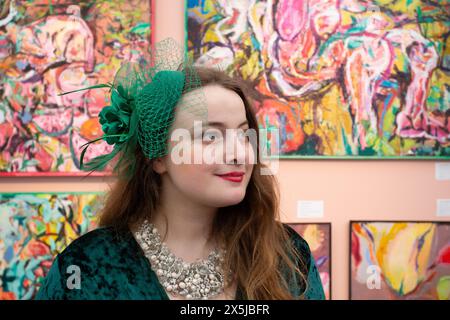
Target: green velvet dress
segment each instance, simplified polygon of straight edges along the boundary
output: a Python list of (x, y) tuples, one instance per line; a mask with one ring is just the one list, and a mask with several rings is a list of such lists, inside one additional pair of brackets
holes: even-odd
[[(139, 245), (130, 230), (120, 233), (109, 227), (97, 229), (87, 233), (74, 241), (61, 253), (57, 255), (36, 297), (41, 300), (56, 299), (94, 300), (98, 299), (107, 300), (166, 300), (170, 299)], [(324, 293), (319, 274), (307, 242), (285, 223), (284, 225), (288, 230), (291, 238), (304, 260), (303, 269), (299, 263), (299, 267), (306, 273), (308, 284), (305, 291), (304, 281), (287, 280), (292, 294), (299, 296), (304, 293), (304, 299), (325, 299)], [(236, 294), (236, 300), (247, 300), (239, 285)], [(73, 277), (79, 270), (79, 286), (73, 286)]]

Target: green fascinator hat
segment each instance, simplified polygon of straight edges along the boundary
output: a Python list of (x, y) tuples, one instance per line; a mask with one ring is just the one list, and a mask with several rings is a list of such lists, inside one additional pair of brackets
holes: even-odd
[[(119, 155), (119, 159), (113, 168), (117, 174), (119, 169), (125, 160), (127, 169), (125, 175), (127, 179), (134, 174), (136, 167), (136, 151), (139, 146), (146, 158), (152, 159), (167, 155), (167, 141), (169, 137), (169, 130), (174, 120), (176, 110), (188, 112), (193, 120), (207, 121), (207, 107), (202, 90), (194, 90), (201, 88), (201, 82), (195, 68), (179, 45), (173, 39), (169, 38), (155, 44), (154, 48), (139, 61), (123, 63), (115, 75), (113, 83), (100, 84), (60, 94), (62, 95), (84, 90), (99, 88), (110, 88), (110, 105), (104, 106), (99, 114), (99, 121), (104, 133), (102, 137), (90, 141), (81, 146), (82, 150), (80, 157), (80, 169), (86, 171), (103, 171), (109, 163)], [(111, 153), (97, 156), (85, 164), (84, 157), (87, 149), (92, 143), (103, 140), (114, 147)]]

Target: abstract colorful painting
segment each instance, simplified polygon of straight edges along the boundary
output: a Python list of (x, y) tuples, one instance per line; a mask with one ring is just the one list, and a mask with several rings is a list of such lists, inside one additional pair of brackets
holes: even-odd
[(54, 257), (76, 238), (96, 227), (96, 215), (102, 206), (104, 194), (100, 193), (29, 193), (9, 194), (2, 193), (0, 197), (0, 300), (33, 299), (52, 264)]
[(350, 251), (350, 299), (415, 300), (450, 300), (450, 222), (366, 221), (352, 221), (350, 225), (351, 246)]
[(300, 235), (306, 240), (309, 246), (316, 263), (325, 293), (326, 299), (331, 299), (331, 223), (290, 223), (289, 225)]
[(260, 127), (278, 131), (280, 138), (276, 148), (281, 156), (288, 158), (321, 157), (362, 159), (369, 158), (450, 158), (450, 2), (446, 0), (364, 0), (187, 0), (186, 12), (187, 46), (190, 55), (198, 64), (216, 67), (248, 82)]
[[(103, 135), (97, 116), (102, 107), (110, 103), (107, 89), (88, 90), (61, 96), (60, 93), (87, 87), (91, 85), (113, 81), (114, 75), (123, 61), (137, 61), (143, 57), (151, 42), (151, 0), (80, 0), (5, 0), (0, 2), (0, 175), (86, 175), (79, 170), (80, 147), (85, 143)], [(94, 157), (111, 151), (112, 146), (101, 140), (92, 144), (86, 154), (88, 160)]]

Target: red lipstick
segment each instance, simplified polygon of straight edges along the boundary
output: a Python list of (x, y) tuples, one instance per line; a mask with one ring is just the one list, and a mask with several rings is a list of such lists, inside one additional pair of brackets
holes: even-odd
[(226, 180), (234, 182), (240, 182), (243, 180), (244, 172), (227, 172), (229, 173), (221, 174), (216, 175)]

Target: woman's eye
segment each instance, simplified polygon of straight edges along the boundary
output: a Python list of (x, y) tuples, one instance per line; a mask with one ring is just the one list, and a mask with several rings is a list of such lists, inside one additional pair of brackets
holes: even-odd
[(220, 139), (220, 134), (216, 132), (205, 132), (203, 135), (203, 140), (207, 141), (208, 142), (212, 142), (217, 140)]
[(238, 138), (241, 139), (245, 139), (249, 141), (249, 137), (246, 131), (242, 131), (242, 130), (238, 132)]

